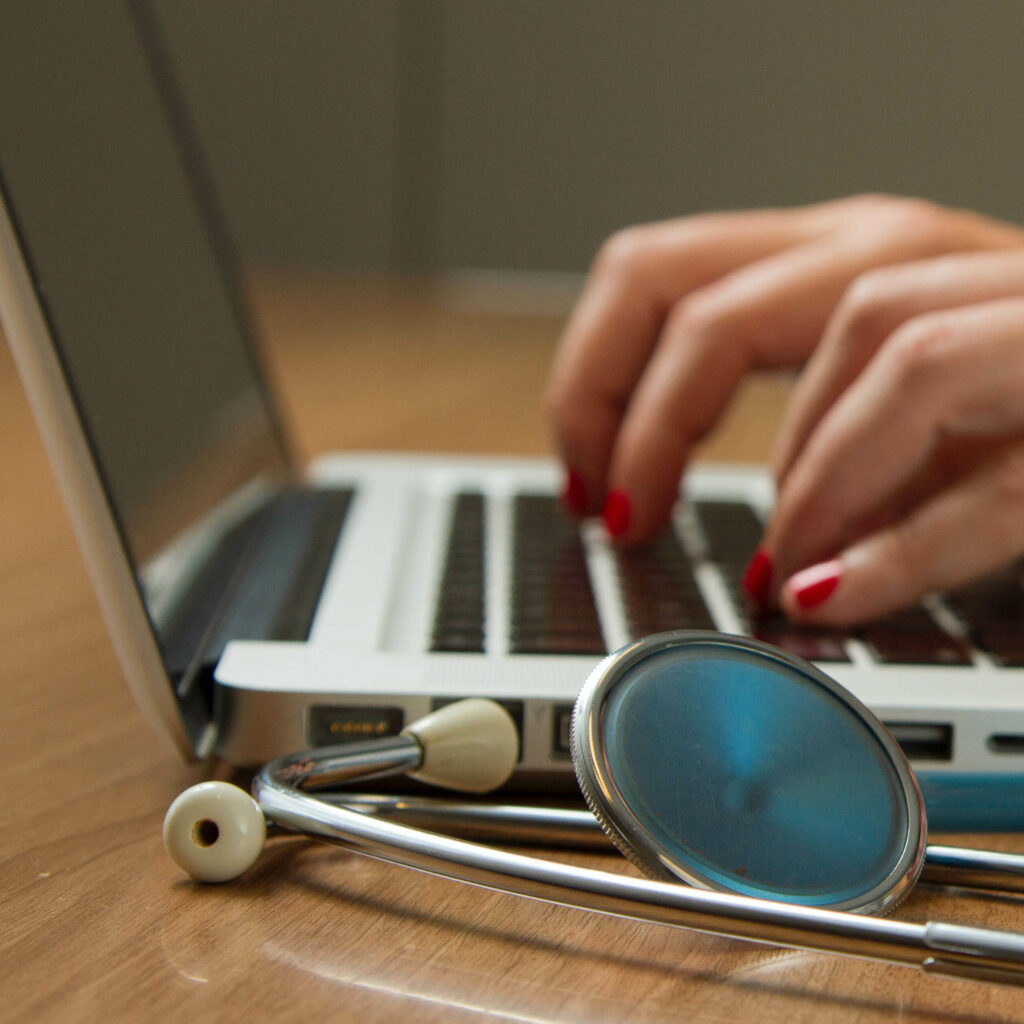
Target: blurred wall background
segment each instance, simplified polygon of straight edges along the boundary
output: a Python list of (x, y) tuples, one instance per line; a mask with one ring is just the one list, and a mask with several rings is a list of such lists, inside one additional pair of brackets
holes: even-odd
[(244, 260), (252, 266), (432, 271), (464, 267), (578, 272), (610, 231), (632, 222), (721, 207), (794, 204), (865, 190), (911, 193), (1024, 221), (1024, 132), (1019, 121), (1024, 92), (1024, 4), (991, 0), (733, 0), (624, 3), (591, 0), (155, 0)]

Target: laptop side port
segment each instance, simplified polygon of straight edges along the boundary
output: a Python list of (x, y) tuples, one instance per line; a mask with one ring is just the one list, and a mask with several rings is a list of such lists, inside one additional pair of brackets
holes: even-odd
[(988, 750), (996, 754), (1024, 755), (1024, 735), (1003, 733), (1005, 734), (993, 734), (988, 737), (986, 744)]
[(351, 742), (362, 742), (397, 735), (404, 727), (404, 713), (400, 707), (374, 707), (318, 705), (309, 709), (307, 721), (307, 742), (310, 747), (330, 746)]
[(571, 722), (574, 708), (574, 704), (557, 704), (552, 707), (552, 755), (559, 759), (568, 759), (571, 755)]
[(886, 722), (885, 725), (902, 749), (910, 761), (951, 761), (953, 757), (953, 725), (936, 723), (898, 722)]

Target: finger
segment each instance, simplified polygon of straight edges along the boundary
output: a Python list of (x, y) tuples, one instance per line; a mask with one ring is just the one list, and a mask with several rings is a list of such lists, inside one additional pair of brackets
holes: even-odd
[(900, 328), (822, 420), (803, 449), (779, 493), (775, 513), (767, 529), (765, 545), (780, 577), (832, 556), (858, 534), (858, 525), (876, 519), (878, 510), (890, 505), (927, 466), (940, 440), (955, 436), (1004, 438), (1024, 430), (1024, 346), (1019, 325), (1024, 321), (1024, 300), (1001, 300), (913, 319)]
[(851, 238), (840, 233), (790, 248), (738, 270), (677, 305), (635, 389), (612, 452), (607, 483), (617, 502), (618, 519), (609, 529), (623, 544), (646, 540), (664, 525), (674, 500), (684, 464), (693, 446), (717, 421), (742, 375), (750, 368), (791, 366), (803, 362), (820, 338), (829, 317), (850, 281), (871, 266), (901, 257), (910, 241), (896, 234)]
[(917, 508), (904, 519), (862, 539), (834, 559), (798, 572), (784, 583), (779, 597), (783, 610), (795, 620), (823, 624), (844, 625), (871, 620), (915, 603), (931, 592), (952, 590), (1001, 566), (1024, 552), (1024, 516), (1020, 515), (1024, 497), (1024, 441), (1020, 441)]
[(773, 461), (776, 483), (780, 487), (814, 428), (834, 402), (859, 375), (889, 335), (907, 321), (924, 313), (1024, 294), (1024, 250), (955, 255), (884, 268), (861, 276), (848, 290), (829, 321), (821, 341), (793, 391), (778, 437)]
[(830, 228), (836, 215), (816, 214), (813, 208), (799, 211), (775, 210), (701, 216), (628, 229), (611, 238), (602, 250), (562, 337), (549, 379), (546, 404), (560, 454), (574, 475), (579, 511), (597, 511), (603, 502), (606, 472), (613, 442), (628, 400), (658, 340), (667, 313), (680, 298), (734, 270)]
[(961, 247), (1022, 243), (1022, 233), (974, 214), (943, 209), (918, 201), (869, 194), (796, 209), (708, 215), (630, 229), (613, 237), (603, 248), (556, 356), (546, 400), (556, 440), (574, 485), (570, 492), (582, 511), (594, 511), (602, 501), (613, 443), (628, 401), (653, 350), (668, 310), (683, 297), (740, 267), (787, 248), (846, 229), (851, 249), (896, 248), (901, 259), (927, 253), (926, 240), (944, 232), (957, 235)]

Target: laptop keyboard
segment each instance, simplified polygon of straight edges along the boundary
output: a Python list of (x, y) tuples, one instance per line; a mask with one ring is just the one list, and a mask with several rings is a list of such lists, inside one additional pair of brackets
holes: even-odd
[(431, 649), (440, 652), (480, 652), (484, 650), (485, 626), (484, 498), (479, 493), (461, 493), (455, 499), (437, 608), (433, 628)]
[[(970, 665), (975, 647), (1001, 666), (1024, 667), (1024, 591), (1018, 566), (943, 598), (942, 604), (915, 607), (850, 631), (794, 625), (779, 614), (753, 615), (743, 598), (740, 581), (764, 530), (755, 509), (741, 501), (696, 501), (688, 508), (693, 529), (686, 531), (686, 543), (670, 530), (645, 548), (611, 552), (625, 626), (632, 638), (672, 629), (716, 629), (716, 622), (697, 582), (698, 567), (710, 568), (722, 583), (742, 632), (816, 662), (850, 662), (848, 641), (855, 639), (875, 662), (890, 665)], [(607, 654), (583, 539), (551, 495), (521, 494), (512, 499), (513, 525), (511, 543), (508, 644), (511, 654)], [(432, 651), (483, 652), (486, 648), (486, 583), (484, 571), (486, 500), (480, 493), (463, 493), (455, 501), (431, 642)]]
[(578, 529), (563, 515), (550, 496), (519, 495), (515, 498), (509, 643), (512, 653), (603, 654), (606, 650), (583, 545)]

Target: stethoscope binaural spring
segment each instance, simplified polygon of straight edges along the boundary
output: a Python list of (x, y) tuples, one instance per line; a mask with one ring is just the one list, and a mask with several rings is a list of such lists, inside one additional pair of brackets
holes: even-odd
[[(446, 707), (387, 740), (294, 754), (266, 765), (253, 782), (253, 797), (224, 783), (204, 783), (181, 795), (168, 812), (163, 833), (171, 857), (198, 880), (219, 881), (238, 876), (254, 861), (263, 845), (267, 825), (333, 842), (368, 856), (482, 886), (596, 911), (764, 942), (902, 963), (951, 976), (1024, 985), (1024, 935), (935, 922), (918, 926), (866, 915), (893, 910), (921, 874), (948, 883), (1024, 891), (1024, 857), (927, 846), (923, 801), (906, 758), (888, 732), (861, 703), (813, 665), (754, 640), (705, 632), (675, 632), (644, 638), (608, 656), (589, 676), (574, 707), (571, 746), (577, 778), (592, 813), (395, 797), (377, 800), (336, 790), (351, 782), (399, 772), (473, 793), (500, 786), (516, 764), (517, 734), (507, 712), (495, 703), (475, 699)], [(467, 833), (480, 838), (575, 839), (594, 835), (594, 819), (624, 854), (650, 878), (638, 879), (509, 852), (440, 833)]]

